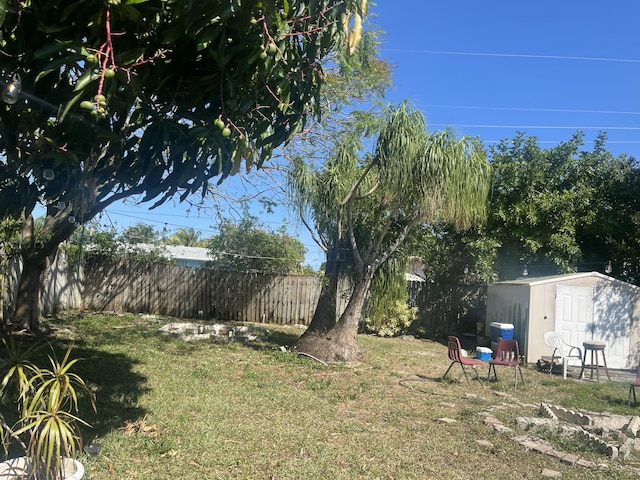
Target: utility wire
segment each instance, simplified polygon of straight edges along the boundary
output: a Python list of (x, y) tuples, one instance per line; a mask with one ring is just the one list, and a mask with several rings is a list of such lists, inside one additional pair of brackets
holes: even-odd
[(499, 128), (503, 129), (507, 128), (520, 129), (561, 129), (584, 130), (640, 130), (640, 127), (628, 127), (606, 126), (569, 126), (547, 125), (500, 125), (478, 124), (453, 124), (431, 123), (432, 126), (443, 126), (445, 127), (451, 125), (458, 127), (473, 128)]
[(480, 106), (451, 105), (429, 104), (416, 104), (420, 107), (431, 108), (462, 109), (477, 110), (511, 111), (541, 112), (546, 113), (571, 113), (600, 114), (623, 115), (640, 115), (640, 112), (626, 111), (600, 110), (572, 109), (542, 108), (516, 107), (502, 107)]
[[(163, 225), (169, 225), (173, 227), (185, 229), (192, 228), (197, 231), (201, 233), (217, 234), (219, 232), (216, 230), (197, 228), (190, 226), (183, 225), (177, 224), (171, 224), (164, 221), (151, 219), (117, 211), (111, 211), (111, 213), (124, 217), (140, 220), (145, 223), (149, 223)], [(308, 249), (316, 248), (318, 246), (315, 244), (304, 244), (303, 242), (303, 246)], [(185, 218), (180, 215), (175, 215), (155, 214), (153, 215), (171, 216)], [(117, 230), (114, 225), (107, 213), (107, 216), (114, 230)], [(226, 253), (224, 254), (235, 255), (232, 253)]]
[(591, 61), (606, 62), (636, 63), (640, 63), (640, 59), (632, 59), (605, 57), (572, 56), (560, 55), (523, 54), (505, 53), (471, 52), (439, 51), (433, 50), (398, 49), (389, 48), (382, 48), (379, 50), (389, 52), (417, 54), (438, 55), (480, 56), (491, 57), (524, 58), (562, 60)]

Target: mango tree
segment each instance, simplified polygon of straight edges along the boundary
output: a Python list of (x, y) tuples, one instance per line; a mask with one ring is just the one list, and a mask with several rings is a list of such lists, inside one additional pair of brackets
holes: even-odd
[[(310, 2), (295, 0), (215, 0), (195, 2), (188, 0), (0, 0), (0, 216), (20, 218), (22, 225), (21, 254), (24, 268), (19, 285), (14, 322), (32, 330), (39, 329), (41, 283), (49, 262), (60, 243), (112, 203), (135, 194), (157, 205), (177, 194), (182, 200), (197, 192), (205, 192), (212, 178), (219, 182), (241, 168), (258, 167), (305, 126), (307, 119), (320, 114), (319, 91), (323, 81), (323, 64), (339, 47), (354, 51), (361, 35), (361, 22), (366, 0), (321, 0)], [(41, 236), (34, 234), (32, 213), (37, 203), (47, 208)]]

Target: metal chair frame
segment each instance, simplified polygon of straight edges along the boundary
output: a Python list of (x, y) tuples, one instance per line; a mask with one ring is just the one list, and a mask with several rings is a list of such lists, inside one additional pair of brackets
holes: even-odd
[(640, 387), (640, 366), (639, 364), (637, 371), (636, 379), (630, 384), (629, 392), (628, 397), (628, 405), (630, 408), (631, 404), (631, 396), (633, 393), (634, 403), (635, 405), (637, 402), (636, 396), (635, 387)]

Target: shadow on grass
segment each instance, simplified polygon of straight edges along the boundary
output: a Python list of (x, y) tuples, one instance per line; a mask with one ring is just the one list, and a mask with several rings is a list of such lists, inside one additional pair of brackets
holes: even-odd
[(412, 391), (417, 391), (423, 393), (428, 393), (433, 394), (434, 392), (428, 387), (432, 384), (436, 384), (451, 383), (446, 379), (443, 380), (442, 376), (433, 377), (420, 374), (416, 374), (415, 376), (408, 378), (404, 378), (398, 381), (399, 385)]
[(268, 336), (258, 341), (242, 341), (241, 344), (249, 348), (257, 350), (266, 350), (277, 349), (283, 346), (289, 349), (293, 347), (302, 334), (297, 332), (285, 332), (277, 330), (271, 330)]
[(74, 348), (74, 357), (83, 359), (75, 365), (75, 371), (84, 379), (96, 395), (96, 412), (93, 412), (87, 400), (82, 403), (83, 417), (93, 428), (83, 428), (84, 443), (88, 444), (91, 439), (104, 436), (111, 431), (122, 427), (128, 423), (142, 418), (148, 412), (139, 406), (139, 397), (150, 389), (146, 386), (147, 377), (135, 372), (133, 368), (136, 362), (126, 355), (109, 353), (77, 344)]
[[(143, 417), (147, 411), (139, 407), (139, 397), (148, 390), (145, 377), (134, 371), (135, 362), (125, 355), (109, 353), (83, 345), (83, 341), (76, 341), (70, 358), (80, 360), (72, 366), (71, 372), (80, 376), (96, 395), (96, 412), (92, 409), (90, 399), (81, 394), (78, 399), (79, 407), (78, 417), (90, 424), (91, 428), (80, 425), (84, 445), (88, 444), (94, 438), (103, 436), (110, 431), (122, 427), (127, 423)], [(43, 336), (25, 336), (17, 339), (20, 350), (24, 351), (34, 344), (42, 346), (29, 355), (29, 360), (42, 368), (50, 368), (50, 363), (47, 357), (53, 355), (61, 360), (70, 341), (45, 335)], [(14, 405), (4, 402), (0, 407), (9, 420), (15, 416)], [(8, 358), (3, 346), (0, 353), (4, 358)]]

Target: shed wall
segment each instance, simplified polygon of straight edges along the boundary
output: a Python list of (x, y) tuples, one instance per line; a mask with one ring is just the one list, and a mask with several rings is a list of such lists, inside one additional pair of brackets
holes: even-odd
[(529, 336), (527, 340), (527, 352), (526, 361), (530, 363), (535, 362), (544, 355), (551, 355), (552, 351), (544, 342), (544, 332), (555, 329), (555, 317), (556, 283), (551, 283), (532, 286), (530, 291), (531, 299), (531, 307), (528, 322), (528, 330)]
[(489, 287), (487, 295), (487, 315), (486, 334), (489, 335), (489, 324), (494, 322), (514, 324), (514, 337), (518, 342), (520, 346), (521, 354), (526, 356), (526, 350), (528, 334), (527, 329), (529, 313), (529, 290), (528, 285), (500, 284), (494, 284)]
[(630, 336), (629, 347), (630, 357), (629, 361), (630, 365), (629, 369), (636, 369), (640, 363), (640, 291), (634, 290), (633, 295), (633, 299), (631, 309), (632, 313), (632, 317), (630, 329)]

